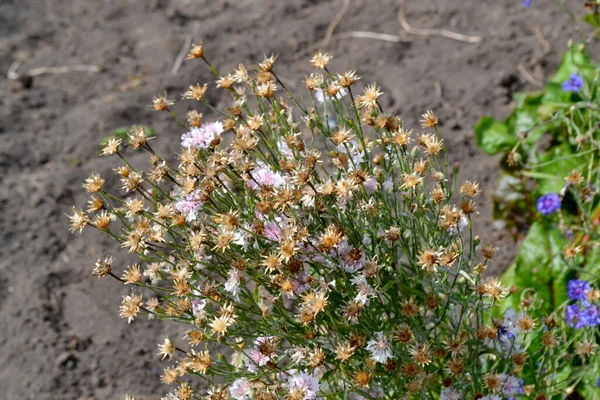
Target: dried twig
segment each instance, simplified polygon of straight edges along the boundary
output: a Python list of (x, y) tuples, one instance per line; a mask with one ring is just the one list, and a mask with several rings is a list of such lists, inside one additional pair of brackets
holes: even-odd
[(192, 39), (198, 32), (200, 27), (199, 23), (195, 23), (192, 33), (186, 36), (184, 43), (177, 56), (171, 69), (171, 75), (176, 75), (185, 57), (188, 52), (191, 45)]
[(343, 32), (332, 36), (332, 39), (358, 38), (365, 39), (371, 39), (397, 43), (408, 42), (412, 42), (411, 39), (395, 35), (366, 31), (350, 31), (348, 32)]
[(433, 84), (436, 95), (436, 96), (438, 99), (443, 101), (443, 89), (439, 81), (434, 81)]
[(18, 74), (17, 71), (20, 66), (23, 63), (17, 59), (10, 67), (7, 73), (7, 78), (13, 80), (17, 80), (23, 77), (31, 77), (38, 76), (44, 74), (59, 74), (73, 72), (90, 72), (95, 73), (100, 71), (100, 67), (93, 65), (74, 65), (55, 67), (41, 67), (35, 68), (22, 74)]
[(26, 75), (31, 77), (40, 75), (45, 74), (59, 74), (73, 72), (89, 72), (96, 73), (100, 71), (100, 67), (93, 65), (69, 65), (71, 66), (49, 67), (41, 67), (33, 69), (27, 72)]
[(543, 83), (532, 75), (527, 70), (522, 64), (518, 64), (517, 69), (521, 75), (526, 80), (531, 84), (536, 87), (542, 87)]
[(309, 54), (313, 51), (320, 48), (325, 47), (334, 36), (333, 33), (335, 29), (340, 22), (343, 16), (347, 10), (350, 0), (343, 0), (343, 4), (342, 7), (338, 13), (330, 23), (327, 29), (325, 36), (322, 40), (315, 44), (307, 48), (292, 55), (291, 60), (294, 61), (298, 60), (304, 57)]
[(443, 29), (428, 29), (414, 28), (407, 22), (405, 12), (405, 0), (400, 0), (400, 4), (398, 16), (399, 21), (404, 31), (408, 34), (422, 36), (439, 36), (454, 40), (473, 44), (481, 41), (480, 36), (470, 36), (455, 32)]
[(542, 47), (543, 49), (543, 53), (546, 54), (550, 52), (550, 45), (543, 35), (539, 27), (534, 25), (533, 30), (536, 37), (536, 38)]
[(350, 0), (343, 0), (343, 4), (341, 9), (331, 22), (328, 27), (324, 38), (319, 45), (325, 47), (329, 42), (333, 35), (335, 29), (340, 22), (344, 14), (346, 13)]

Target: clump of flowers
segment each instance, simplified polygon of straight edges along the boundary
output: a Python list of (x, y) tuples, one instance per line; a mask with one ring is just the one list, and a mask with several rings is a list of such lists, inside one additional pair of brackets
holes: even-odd
[[(327, 66), (332, 56), (318, 52), (311, 61), (317, 70), (305, 79), (309, 102), (303, 102), (289, 92), (276, 74), (275, 56), (267, 57), (252, 75), (244, 65), (223, 76), (207, 61), (202, 43), (193, 47), (188, 59), (202, 59), (217, 76), (217, 86), (231, 94), (231, 103), (218, 121), (204, 123), (198, 110), (187, 112), (187, 124), (176, 118), (181, 130), (181, 148), (176, 161), (159, 156), (149, 144), (143, 127), (134, 127), (129, 133), (129, 148), (147, 152), (149, 162), (145, 170), (129, 162), (117, 139), (107, 142), (101, 153), (115, 156), (123, 195), (111, 193), (100, 176), (93, 173), (83, 186), (92, 195), (87, 211), (74, 208), (70, 230), (78, 233), (88, 225), (110, 236), (140, 258), (137, 264), (123, 267), (111, 255), (95, 263), (94, 276), (110, 276), (133, 289), (122, 300), (120, 315), (131, 322), (143, 314), (150, 318), (175, 320), (190, 326), (182, 343), (162, 339), (157, 352), (168, 365), (160, 379), (172, 388), (164, 399), (280, 399), (471, 398), (498, 399), (534, 394), (541, 398), (563, 391), (563, 382), (571, 383), (587, 368), (595, 348), (589, 337), (573, 342), (569, 320), (548, 314), (542, 324), (535, 307), (535, 296), (528, 297), (519, 310), (510, 309), (500, 318), (492, 318), (495, 309), (513, 290), (494, 278), (483, 278), (483, 273), (496, 254), (496, 248), (485, 244), (471, 230), (480, 188), (475, 181), (456, 186), (458, 167), (449, 168), (434, 112), (424, 113), (420, 132), (415, 133), (397, 116), (385, 112), (380, 103), (381, 89), (373, 83), (360, 91), (355, 71), (333, 74)], [(552, 373), (564, 363), (562, 346), (577, 346), (578, 367), (558, 385)], [(204, 96), (208, 86), (198, 84), (183, 96), (214, 109)], [(154, 110), (174, 113), (173, 103), (164, 96), (155, 100)], [(529, 349), (536, 352), (545, 345), (543, 362), (530, 362)]]

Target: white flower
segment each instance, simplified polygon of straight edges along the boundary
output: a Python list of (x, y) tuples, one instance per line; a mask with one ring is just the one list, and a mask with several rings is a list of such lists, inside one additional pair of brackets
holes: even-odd
[(481, 398), (480, 400), (502, 400), (502, 397), (498, 395), (492, 394), (488, 395), (487, 395)]
[(206, 300), (202, 299), (200, 300), (192, 300), (192, 312), (194, 316), (198, 319), (204, 319), (206, 315), (206, 313), (204, 309), (206, 306)]
[(377, 362), (384, 364), (386, 363), (388, 359), (394, 358), (394, 357), (389, 344), (385, 339), (382, 332), (376, 332), (375, 335), (376, 339), (371, 339), (367, 344), (366, 349), (371, 352), (371, 358)]
[(461, 212), (461, 216), (457, 226), (451, 226), (447, 228), (447, 232), (451, 234), (452, 235), (456, 235), (463, 231), (469, 225), (469, 221), (467, 217), (463, 214)]
[[(315, 92), (315, 99), (320, 103), (324, 103), (325, 99), (325, 94), (322, 89), (316, 89)], [(345, 88), (340, 88), (335, 96), (335, 98), (339, 100), (344, 96), (348, 93), (347, 92)], [(328, 100), (331, 100), (331, 96), (327, 96)]]
[(372, 193), (378, 188), (378, 184), (377, 179), (375, 176), (369, 176), (363, 183), (363, 185), (368, 194)]
[(288, 387), (290, 391), (297, 390), (303, 392), (302, 400), (312, 400), (316, 399), (319, 388), (319, 383), (314, 375), (302, 372), (291, 376), (288, 380)]
[(503, 373), (499, 375), (501, 383), (501, 389), (502, 393), (506, 396), (511, 397), (518, 394), (520, 386), (520, 382), (518, 378)]
[(518, 324), (519, 316), (512, 307), (505, 312), (502, 326), (509, 334), (516, 335), (522, 332)]
[(384, 181), (383, 186), (384, 190), (388, 191), (392, 191), (394, 186), (393, 181), (391, 178), (388, 178)]
[(235, 380), (229, 388), (229, 392), (230, 396), (234, 399), (245, 400), (250, 400), (252, 397), (252, 388), (251, 384), (247, 379), (243, 378), (238, 378), (240, 379)]
[(441, 393), (439, 400), (459, 400), (463, 399), (463, 398), (462, 394), (451, 388), (445, 388)]
[(298, 346), (294, 346), (294, 351), (291, 356), (292, 361), (299, 364), (300, 363), (305, 359), (308, 351), (308, 349)]
[(228, 278), (223, 288), (237, 298), (239, 293), (240, 281), (242, 275), (241, 271), (235, 268), (233, 268), (228, 271)]

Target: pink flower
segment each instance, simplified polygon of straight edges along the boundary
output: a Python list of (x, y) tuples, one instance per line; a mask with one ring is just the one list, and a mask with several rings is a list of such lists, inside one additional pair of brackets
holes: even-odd
[(274, 221), (269, 221), (264, 224), (264, 236), (268, 239), (279, 243), (282, 238), (282, 230), (280, 227), (278, 222)]
[(282, 187), (285, 183), (284, 179), (278, 172), (274, 172), (269, 166), (262, 164), (251, 172), (251, 178), (247, 182), (248, 187), (254, 190), (258, 190), (264, 186), (269, 186), (274, 188), (278, 188)]
[(180, 212), (186, 216), (186, 221), (189, 222), (196, 220), (198, 211), (199, 211), (203, 204), (200, 200), (198, 191), (195, 191), (183, 197), (178, 199), (175, 203), (175, 208)]
[(210, 144), (214, 139), (219, 137), (224, 130), (222, 122), (214, 122), (206, 124), (199, 128), (198, 127), (194, 127), (188, 132), (182, 135), (181, 142), (182, 147), (187, 148), (191, 148), (202, 149), (210, 147)]

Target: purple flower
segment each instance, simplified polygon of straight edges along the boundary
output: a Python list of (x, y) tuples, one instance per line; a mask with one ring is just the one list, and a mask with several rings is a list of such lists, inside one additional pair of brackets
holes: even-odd
[(580, 318), (580, 314), (579, 307), (576, 303), (571, 305), (567, 306), (566, 311), (566, 315), (565, 315), (567, 322), (569, 326), (574, 327), (578, 329), (582, 327), (580, 324), (581, 323)]
[(600, 388), (600, 377), (597, 378), (596, 386), (599, 388)]
[(560, 209), (561, 203), (561, 199), (559, 195), (555, 193), (551, 193), (542, 196), (538, 198), (537, 203), (537, 208), (539, 212), (545, 215), (548, 215)]
[(522, 3), (524, 7), (530, 7), (532, 3), (532, 0), (522, 0)]
[(583, 85), (583, 78), (576, 73), (573, 73), (570, 77), (569, 79), (564, 82), (563, 81), (562, 87), (563, 91), (567, 91), (578, 92), (581, 88)]
[(587, 300), (587, 295), (591, 288), (590, 284), (586, 281), (578, 280), (570, 280), (568, 283), (568, 295), (571, 300)]
[(599, 311), (597, 305), (589, 304), (581, 311), (580, 316), (581, 325), (586, 326), (593, 327), (600, 324), (600, 316)]

